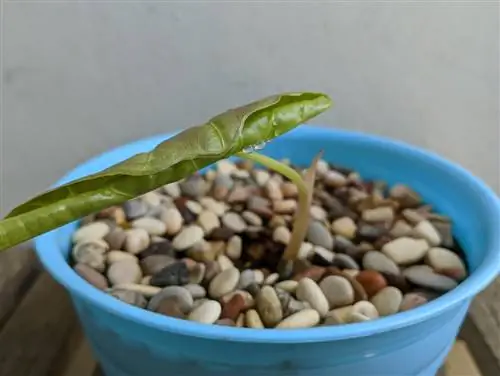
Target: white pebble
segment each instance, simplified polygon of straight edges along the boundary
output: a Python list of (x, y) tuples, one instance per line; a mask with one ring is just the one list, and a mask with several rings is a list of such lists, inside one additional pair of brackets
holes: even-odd
[(329, 302), (320, 288), (312, 279), (308, 278), (302, 278), (299, 282), (297, 287), (296, 294), (297, 299), (310, 304), (312, 308), (318, 311), (322, 318), (329, 310)]
[(382, 247), (381, 251), (399, 265), (403, 265), (415, 263), (423, 259), (429, 249), (429, 245), (426, 240), (420, 239), (415, 239), (408, 237), (401, 237), (403, 238), (398, 238), (387, 243)]
[(207, 210), (203, 210), (199, 215), (197, 221), (201, 228), (204, 230), (205, 234), (209, 233), (216, 228), (220, 227), (220, 222), (219, 218), (216, 214), (211, 211)]
[(138, 263), (134, 261), (127, 260), (124, 260), (111, 264), (107, 272), (107, 276), (111, 284), (114, 285), (130, 283), (138, 284), (142, 278), (142, 272), (140, 267)]
[(107, 258), (107, 262), (110, 264), (121, 261), (126, 260), (134, 261), (138, 263), (139, 261), (137, 257), (133, 254), (130, 253), (117, 250), (113, 250), (108, 252), (106, 256)]
[(234, 268), (234, 265), (232, 261), (225, 255), (219, 255), (217, 258), (217, 262), (219, 265), (221, 271), (232, 268)]
[(356, 236), (357, 226), (353, 219), (349, 217), (342, 217), (332, 222), (332, 227), (331, 225), (332, 230), (335, 234), (340, 235), (346, 238), (352, 239)]
[(216, 275), (210, 283), (209, 288), (209, 295), (213, 298), (217, 299), (235, 290), (238, 284), (240, 277), (240, 271), (236, 268), (231, 268), (223, 271)]
[(202, 240), (204, 236), (204, 232), (202, 228), (196, 225), (188, 225), (181, 230), (174, 238), (172, 242), (172, 246), (177, 250), (184, 250), (193, 246)]
[(377, 208), (364, 210), (362, 213), (362, 217), (364, 221), (371, 222), (392, 222), (394, 219), (394, 208), (387, 206), (378, 207)]
[(465, 265), (461, 258), (453, 252), (447, 249), (439, 247), (432, 247), (428, 252), (426, 261), (431, 267), (437, 271), (453, 271), (457, 276), (458, 280), (465, 278), (467, 273)]
[(229, 258), (233, 260), (237, 260), (241, 257), (242, 251), (242, 239), (239, 235), (234, 235), (228, 240), (226, 250), (226, 254)]
[(131, 224), (133, 228), (141, 228), (147, 231), (149, 235), (155, 236), (153, 235), (159, 236), (165, 234), (166, 230), (166, 224), (158, 219), (150, 217), (144, 217), (133, 221)]
[(289, 316), (280, 322), (275, 328), (282, 329), (287, 329), (308, 328), (316, 326), (320, 321), (320, 315), (316, 310), (312, 309), (305, 309)]
[(150, 236), (146, 230), (142, 228), (135, 228), (126, 230), (126, 236), (124, 248), (127, 251), (133, 254), (137, 254), (146, 249), (150, 244)]
[(291, 233), (289, 229), (287, 227), (283, 226), (279, 226), (274, 229), (273, 234), (273, 240), (278, 243), (280, 243), (286, 245), (289, 243), (291, 237)]
[(182, 228), (183, 222), (183, 218), (181, 214), (177, 208), (168, 208), (163, 210), (161, 214), (161, 220), (165, 223), (166, 227), (166, 233), (171, 236), (177, 234)]
[(103, 222), (94, 222), (83, 226), (79, 228), (73, 233), (72, 238), (74, 243), (77, 243), (85, 241), (100, 239), (104, 238), (110, 231), (110, 228), (108, 224)]
[(202, 304), (195, 308), (188, 316), (188, 320), (206, 324), (212, 324), (219, 319), (222, 309), (222, 308), (220, 303), (214, 300), (207, 300)]
[(439, 233), (435, 227), (434, 227), (430, 221), (425, 220), (420, 222), (414, 227), (413, 231), (415, 235), (424, 239), (432, 246), (438, 246), (441, 242), (441, 237)]

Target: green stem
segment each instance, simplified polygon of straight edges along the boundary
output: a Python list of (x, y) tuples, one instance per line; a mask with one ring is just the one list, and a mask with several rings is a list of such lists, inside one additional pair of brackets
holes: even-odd
[(286, 177), (294, 183), (297, 187), (299, 191), (299, 195), (307, 195), (308, 190), (301, 175), (296, 171), (290, 167), (274, 159), (264, 155), (255, 152), (249, 153), (241, 152), (236, 154), (236, 156), (256, 162), (261, 164), (281, 174)]

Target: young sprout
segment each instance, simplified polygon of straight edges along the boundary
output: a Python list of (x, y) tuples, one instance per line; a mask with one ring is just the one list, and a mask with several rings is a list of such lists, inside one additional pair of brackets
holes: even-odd
[[(332, 103), (329, 97), (323, 93), (299, 92), (271, 96), (225, 112), (214, 117), (204, 124), (189, 128), (160, 143), (151, 151), (137, 154), (100, 172), (78, 179), (52, 189), (35, 197), (12, 210), (7, 217), (0, 221), (0, 251), (11, 247), (44, 233), (111, 206), (121, 204), (167, 184), (180, 180), (218, 161), (240, 153), (284, 134), (301, 124), (327, 110)], [(278, 162), (260, 155), (245, 154), (246, 157), (259, 159), (291, 179), (298, 186), (300, 194), (300, 207), (296, 222), (298, 235), (295, 235), (290, 249), (286, 253), (287, 258), (292, 257), (303, 230), (302, 217), (307, 217), (305, 211), (308, 193), (308, 178), (304, 182), (298, 173)]]

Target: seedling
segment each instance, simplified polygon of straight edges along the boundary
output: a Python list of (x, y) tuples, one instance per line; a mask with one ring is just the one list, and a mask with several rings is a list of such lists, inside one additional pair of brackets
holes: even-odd
[(55, 188), (35, 197), (12, 210), (0, 223), (0, 250), (4, 250), (42, 234), (113, 205), (118, 205), (162, 186), (182, 179), (220, 160), (235, 156), (252, 160), (280, 173), (297, 185), (299, 193), (298, 209), (295, 216), (291, 240), (283, 255), (285, 260), (295, 260), (306, 233), (309, 219), (309, 211), (315, 178), (316, 165), (322, 153), (316, 157), (307, 171), (302, 175), (285, 164), (255, 152), (263, 144), (287, 132), (328, 109), (332, 103), (328, 96), (322, 93), (300, 92), (271, 96), (225, 112), (214, 117), (204, 124), (187, 129), (161, 143), (151, 151), (135, 155), (102, 171)]

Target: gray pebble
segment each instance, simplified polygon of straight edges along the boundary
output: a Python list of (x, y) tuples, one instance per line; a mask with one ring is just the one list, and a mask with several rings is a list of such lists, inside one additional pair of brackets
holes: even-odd
[(117, 227), (113, 229), (103, 238), (109, 245), (110, 250), (111, 249), (118, 250), (122, 249), (123, 246), (125, 242), (126, 237), (126, 233), (122, 228), (118, 227)]
[(107, 271), (107, 276), (111, 284), (114, 285), (129, 283), (139, 283), (141, 280), (143, 275), (140, 267), (137, 262), (128, 260), (124, 260), (117, 262), (110, 265)]
[(108, 283), (105, 277), (100, 273), (91, 267), (85, 264), (80, 263), (75, 265), (74, 269), (78, 275), (84, 279), (89, 283), (100, 290), (104, 290), (108, 287)]
[(327, 299), (330, 307), (330, 309), (337, 308), (343, 306), (352, 304), (354, 301), (354, 290), (350, 282), (346, 279), (340, 276), (332, 275), (334, 276), (329, 276), (323, 279), (319, 285), (319, 286)]
[(275, 291), (272, 287), (268, 286), (264, 286), (258, 295), (256, 300), (257, 310), (262, 321), (266, 327), (274, 327), (282, 320), (283, 316), (283, 312), (282, 308), (281, 303)]
[(424, 265), (417, 265), (406, 268), (403, 272), (403, 274), (408, 280), (416, 285), (434, 290), (436, 291), (445, 292), (449, 291), (457, 287), (457, 282), (450, 278), (443, 275), (436, 274), (430, 266)]
[(178, 299), (181, 308), (183, 312), (189, 312), (192, 308), (194, 302), (192, 296), (188, 290), (183, 287), (177, 286), (169, 286), (163, 289), (150, 300), (147, 308), (152, 311), (156, 311), (158, 307), (162, 300), (174, 297)]
[(206, 296), (206, 292), (205, 288), (198, 284), (188, 284), (184, 286), (191, 294), (195, 300), (198, 299), (203, 298)]
[(378, 271), (384, 273), (396, 275), (400, 274), (400, 270), (396, 263), (388, 257), (382, 253), (378, 251), (368, 251), (363, 257), (362, 264), (363, 262), (363, 268), (367, 270), (373, 270)]
[(359, 264), (350, 256), (346, 254), (338, 253), (336, 253), (332, 265), (338, 267), (342, 269), (354, 269), (359, 270), (360, 268)]
[(250, 225), (255, 226), (261, 226), (263, 225), (263, 221), (262, 220), (258, 215), (253, 212), (249, 211), (244, 211), (242, 214), (243, 219)]
[(186, 285), (189, 281), (189, 272), (186, 264), (182, 261), (177, 261), (166, 266), (153, 275), (151, 279), (150, 284), (154, 286), (162, 287), (174, 285)]
[(127, 218), (131, 220), (145, 216), (149, 209), (147, 204), (140, 199), (134, 199), (128, 201), (124, 203), (123, 207)]
[(246, 269), (241, 272), (239, 281), (237, 285), (238, 289), (245, 289), (251, 284), (256, 282), (255, 274), (254, 270), (248, 269)]
[(78, 263), (85, 264), (100, 272), (104, 271), (105, 267), (105, 253), (108, 249), (108, 245), (102, 240), (94, 240), (84, 241), (76, 244), (73, 248), (72, 255), (74, 260)]
[(244, 231), (247, 227), (246, 223), (240, 215), (234, 212), (228, 212), (223, 215), (222, 220), (223, 225), (236, 233), (240, 233)]
[(141, 308), (145, 308), (147, 304), (147, 301), (144, 296), (137, 292), (128, 290), (124, 290), (118, 289), (120, 290), (114, 290), (110, 292), (110, 296), (111, 295), (120, 300), (128, 304), (136, 306)]
[(334, 240), (332, 235), (323, 224), (318, 221), (310, 221), (307, 233), (307, 237), (308, 241), (315, 245), (318, 245), (330, 250), (332, 250), (334, 245)]
[(190, 225), (183, 228), (180, 233), (175, 236), (172, 242), (173, 247), (177, 250), (184, 250), (189, 248), (193, 246), (202, 240), (204, 236), (204, 232), (202, 228), (196, 225)]
[(201, 176), (195, 175), (191, 175), (186, 179), (179, 183), (180, 189), (183, 195), (193, 198), (197, 198), (202, 196), (205, 194), (207, 187), (205, 180)]
[(398, 312), (403, 299), (403, 295), (401, 291), (396, 287), (388, 286), (379, 291), (376, 295), (372, 297), (371, 301), (381, 316), (386, 316), (394, 314)]

